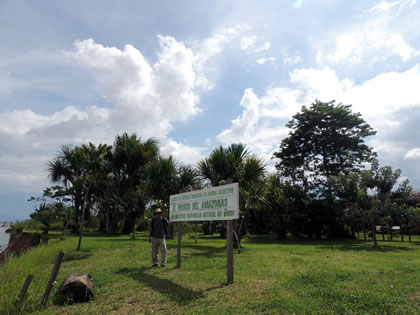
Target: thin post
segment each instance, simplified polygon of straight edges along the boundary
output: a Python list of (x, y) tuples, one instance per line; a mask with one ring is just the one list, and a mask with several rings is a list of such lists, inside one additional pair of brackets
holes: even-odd
[(226, 223), (227, 231), (227, 284), (232, 284), (234, 281), (234, 275), (233, 254), (233, 221), (229, 219)]
[(34, 276), (30, 274), (31, 275), (28, 275), (20, 292), (20, 293), (15, 302), (15, 306), (16, 306), (22, 303), (24, 299), (28, 289)]
[(60, 251), (57, 257), (51, 274), (44, 293), (43, 297), (41, 301), (42, 306), (45, 306), (47, 302), (51, 292), (53, 286), (55, 281), (62, 262), (64, 255), (64, 253)]
[(182, 222), (178, 222), (178, 232), (177, 234), (178, 238), (177, 255), (177, 268), (180, 268), (181, 266), (181, 249), (182, 231)]

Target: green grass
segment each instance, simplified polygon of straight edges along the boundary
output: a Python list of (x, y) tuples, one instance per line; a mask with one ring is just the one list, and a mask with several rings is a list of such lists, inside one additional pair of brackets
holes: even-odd
[[(420, 242), (379, 241), (379, 248), (372, 248), (371, 242), (362, 240), (328, 241), (273, 241), (258, 235), (244, 238), (242, 254), (235, 254), (235, 279), (233, 285), (226, 285), (226, 256), (225, 241), (214, 237), (201, 237), (196, 245), (192, 239), (184, 239), (182, 249), (182, 268), (176, 269), (176, 240), (168, 240), (168, 266), (164, 268), (151, 268), (150, 246), (145, 234), (139, 233), (135, 241), (126, 236), (111, 237), (99, 236), (84, 237), (81, 252), (74, 251), (77, 245), (77, 237), (69, 237), (64, 240), (51, 239), (48, 244), (29, 251), (17, 258), (11, 258), (7, 263), (0, 266), (0, 313), (32, 312), (36, 314), (149, 314), (153, 313), (174, 314), (257, 314), (294, 313), (399, 314), (420, 312)], [(90, 303), (66, 305), (59, 293), (59, 287), (67, 275), (75, 272), (92, 274), (95, 287), (95, 298)], [(47, 307), (44, 309), (38, 306), (59, 250), (65, 251), (65, 258)], [(12, 306), (26, 277), (30, 273), (35, 276), (22, 307), (18, 309)]]

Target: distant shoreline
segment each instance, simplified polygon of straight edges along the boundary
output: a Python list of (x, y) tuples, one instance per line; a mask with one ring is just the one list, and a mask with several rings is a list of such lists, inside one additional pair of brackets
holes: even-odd
[(4, 226), (0, 225), (0, 252), (1, 252), (7, 248), (10, 236), (6, 231), (9, 227), (10, 226)]

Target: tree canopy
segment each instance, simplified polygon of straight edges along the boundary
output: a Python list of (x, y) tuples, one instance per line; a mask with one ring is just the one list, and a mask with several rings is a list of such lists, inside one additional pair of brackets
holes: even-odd
[[(217, 186), (232, 182), (240, 183), (240, 219), (233, 223), (237, 242), (240, 247), (241, 237), (247, 233), (274, 233), (280, 238), (346, 237), (362, 231), (366, 237), (368, 231), (376, 243), (376, 227), (382, 225), (382, 233), (386, 227), (392, 240), (392, 226), (401, 225), (401, 233), (413, 233), (420, 223), (420, 210), (418, 202), (409, 198), (412, 190), (407, 180), (403, 180), (399, 169), (393, 170), (391, 166), (379, 167), (375, 152), (364, 141), (376, 133), (362, 118), (359, 113), (353, 113), (350, 105), (337, 104), (333, 101), (326, 103), (317, 100), (309, 107), (304, 106), (287, 124), (291, 132), (281, 143), (275, 155), (278, 172), (269, 174), (265, 163), (259, 156), (252, 154), (245, 144), (234, 143), (226, 147), (221, 146), (216, 148), (194, 166), (177, 161), (172, 155), (165, 157), (160, 155), (158, 143), (152, 138), (144, 141), (135, 134), (117, 135), (112, 146), (103, 144), (95, 145), (91, 143), (73, 147), (68, 145), (62, 146), (59, 152), (48, 164), (48, 173), (50, 180), (57, 185), (44, 189), (43, 198), (31, 198), (36, 201), (45, 201), (49, 198), (55, 201), (41, 204), (32, 215), (33, 219), (43, 223), (45, 231), (62, 224), (63, 234), (69, 224), (74, 232), (80, 232), (79, 249), (82, 239), (84, 222), (94, 222), (100, 231), (106, 233), (135, 233), (135, 228), (147, 228), (147, 219), (153, 212), (145, 210), (160, 207), (166, 212), (169, 208), (170, 195), (202, 188), (209, 185)], [(200, 226), (207, 235), (219, 231), (223, 237), (225, 231), (223, 223), (206, 221)]]
[(371, 161), (375, 154), (370, 147), (364, 143), (364, 139), (377, 133), (363, 119), (360, 113), (353, 113), (350, 105), (337, 104), (333, 101), (327, 103), (316, 100), (310, 107), (303, 106), (300, 112), (293, 116), (286, 126), (291, 129), (288, 136), (281, 143), (278, 151), (274, 153), (274, 157), (280, 159), (276, 166), (283, 176), (289, 177), (296, 182), (301, 182), (305, 187), (313, 189), (317, 187), (322, 188), (327, 185), (327, 178), (331, 175), (335, 176), (342, 172), (346, 174), (363, 163)]

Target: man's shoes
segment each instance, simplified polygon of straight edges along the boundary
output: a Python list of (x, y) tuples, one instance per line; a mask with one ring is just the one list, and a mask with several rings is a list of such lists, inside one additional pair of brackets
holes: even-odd
[(157, 267), (159, 265), (157, 264), (153, 264), (152, 267)]
[(166, 265), (161, 265), (161, 267), (166, 267)]

